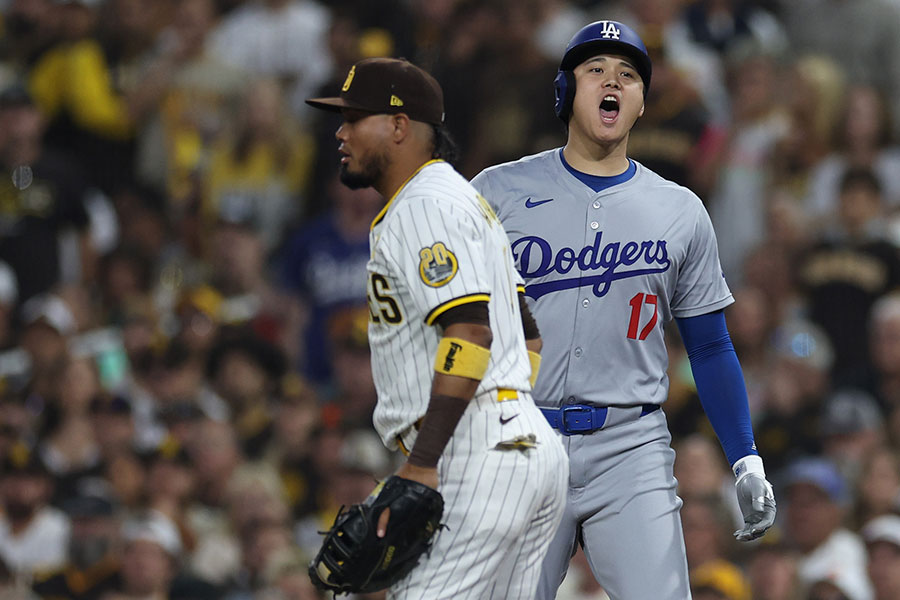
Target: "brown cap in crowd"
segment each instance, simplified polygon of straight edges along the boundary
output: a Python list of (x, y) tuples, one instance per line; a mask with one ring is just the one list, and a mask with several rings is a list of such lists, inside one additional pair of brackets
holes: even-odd
[(352, 66), (342, 87), (340, 97), (307, 99), (306, 103), (317, 108), (337, 112), (344, 108), (354, 109), (373, 113), (392, 114), (404, 113), (412, 120), (438, 125), (444, 121), (443, 93), (439, 83), (427, 72), (403, 59), (383, 58), (369, 58), (360, 61)]

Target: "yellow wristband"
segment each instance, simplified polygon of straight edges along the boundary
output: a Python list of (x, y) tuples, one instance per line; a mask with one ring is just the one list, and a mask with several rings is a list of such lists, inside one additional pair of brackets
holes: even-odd
[(469, 378), (481, 381), (487, 370), (490, 357), (490, 350), (474, 343), (460, 338), (450, 337), (443, 337), (440, 341), (435, 359), (434, 369), (439, 373)]
[(538, 375), (542, 359), (540, 354), (536, 352), (529, 350), (528, 354), (531, 367), (531, 375), (529, 379), (532, 389), (534, 389)]

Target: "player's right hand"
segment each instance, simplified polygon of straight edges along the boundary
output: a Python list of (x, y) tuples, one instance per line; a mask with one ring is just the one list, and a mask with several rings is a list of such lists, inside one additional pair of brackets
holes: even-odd
[(750, 541), (761, 537), (774, 523), (776, 515), (776, 504), (771, 484), (760, 473), (747, 473), (736, 482), (736, 491), (745, 526), (734, 533), (735, 538), (741, 541)]

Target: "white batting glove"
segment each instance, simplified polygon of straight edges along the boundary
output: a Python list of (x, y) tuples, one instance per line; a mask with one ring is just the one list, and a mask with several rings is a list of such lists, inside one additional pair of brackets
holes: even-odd
[(733, 534), (739, 541), (750, 541), (760, 537), (774, 524), (776, 513), (776, 502), (771, 484), (767, 481), (761, 457), (754, 455), (749, 455), (740, 459), (732, 466), (736, 479), (736, 491), (745, 526)]

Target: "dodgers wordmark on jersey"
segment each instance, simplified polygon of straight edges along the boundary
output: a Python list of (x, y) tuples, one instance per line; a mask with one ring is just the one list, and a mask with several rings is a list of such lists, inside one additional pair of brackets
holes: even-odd
[[(426, 412), (434, 373), (433, 362), (441, 336), (433, 322), (446, 310), (474, 300), (488, 301), (493, 338), (489, 367), (475, 395), (499, 388), (529, 392), (530, 365), (525, 346), (516, 289), (517, 276), (505, 233), (491, 207), (460, 174), (445, 162), (437, 160), (424, 164), (386, 205), (373, 223), (370, 235), (371, 257), (368, 264), (369, 339), (372, 350), (373, 373), (378, 396), (373, 422), (387, 447), (397, 448), (397, 436), (407, 430)], [(485, 260), (485, 257), (506, 255), (506, 261)]]
[[(675, 317), (689, 317), (709, 313), (734, 302), (718, 263), (715, 234), (701, 200), (689, 190), (664, 179), (637, 163), (633, 178), (597, 193), (570, 174), (562, 162), (558, 148), (485, 170), (471, 182), (485, 196), (503, 222), (518, 269), (526, 284), (526, 294), (544, 338), (543, 362), (534, 395), (537, 405), (551, 407), (575, 401), (603, 406), (661, 404), (667, 396), (667, 356), (662, 325)], [(581, 246), (571, 247), (579, 229), (582, 233)], [(516, 204), (524, 204), (525, 210), (512, 210)], [(597, 374), (607, 374), (599, 386)]]

